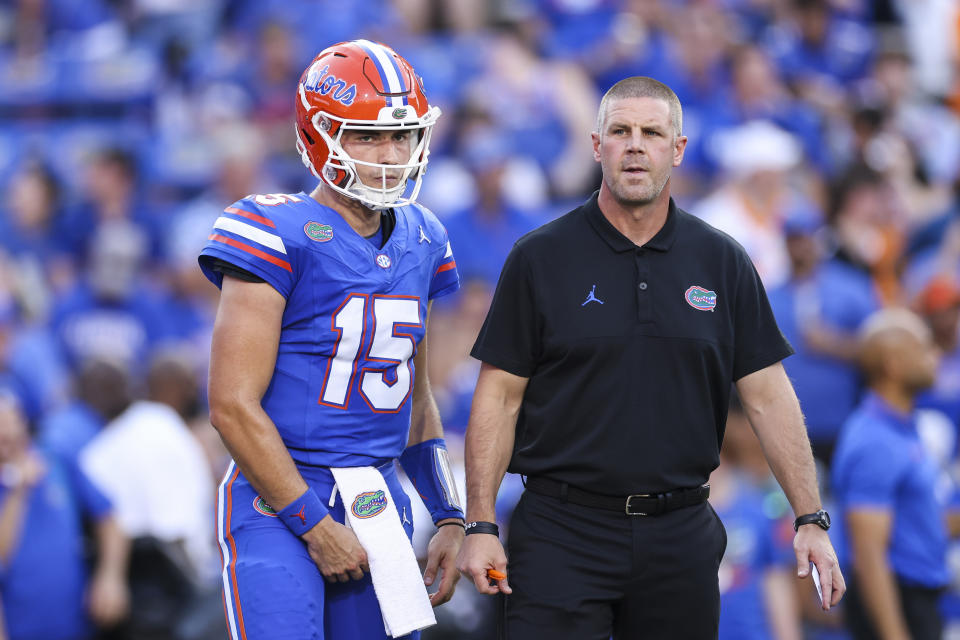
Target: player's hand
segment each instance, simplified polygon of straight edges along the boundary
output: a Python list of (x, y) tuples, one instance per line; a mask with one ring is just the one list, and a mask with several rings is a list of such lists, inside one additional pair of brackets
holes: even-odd
[(454, 592), (455, 586), (460, 577), (456, 564), (457, 556), (464, 539), (464, 529), (459, 526), (441, 526), (430, 540), (427, 552), (427, 561), (424, 576), (424, 584), (429, 587), (434, 583), (439, 569), (441, 576), (440, 584), (436, 592), (429, 595), (432, 606), (436, 607), (450, 600)]
[(475, 534), (466, 537), (460, 551), (457, 562), (460, 572), (466, 577), (472, 580), (478, 592), (483, 594), (512, 593), (506, 577), (492, 582), (486, 573), (490, 568), (506, 575), (507, 560), (502, 545), (496, 536), (487, 534)]
[(335, 520), (328, 514), (316, 525), (301, 538), (307, 543), (308, 552), (327, 582), (347, 582), (352, 579), (361, 580), (365, 572), (369, 574), (369, 568), (367, 555), (353, 531)]
[(125, 618), (129, 612), (130, 598), (128, 586), (123, 577), (114, 573), (106, 571), (98, 571), (91, 580), (88, 590), (88, 608), (92, 619), (99, 627), (109, 628), (114, 626)]
[(800, 527), (794, 539), (794, 546), (797, 562), (797, 574), (799, 579), (805, 579), (811, 574), (810, 563), (813, 562), (819, 572), (821, 589), (823, 596), (822, 608), (826, 611), (839, 603), (846, 590), (846, 585), (839, 566), (835, 552), (826, 531), (815, 525), (805, 525)]

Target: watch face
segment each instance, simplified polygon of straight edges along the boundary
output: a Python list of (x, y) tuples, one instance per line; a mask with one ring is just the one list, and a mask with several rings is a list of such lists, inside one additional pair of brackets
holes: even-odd
[(828, 512), (821, 510), (819, 513), (822, 524), (821, 525), (822, 528), (827, 529), (831, 526), (831, 519)]

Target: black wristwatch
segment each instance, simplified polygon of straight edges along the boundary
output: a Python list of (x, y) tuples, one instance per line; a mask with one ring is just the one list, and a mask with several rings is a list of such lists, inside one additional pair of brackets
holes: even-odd
[(796, 532), (800, 528), (798, 527), (809, 524), (815, 524), (822, 528), (825, 531), (829, 529), (831, 525), (831, 520), (829, 515), (825, 510), (821, 509), (815, 513), (802, 515), (796, 518), (794, 522), (794, 528)]

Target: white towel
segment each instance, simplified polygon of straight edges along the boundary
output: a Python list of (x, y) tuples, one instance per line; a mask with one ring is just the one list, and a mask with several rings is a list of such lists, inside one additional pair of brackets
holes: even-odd
[(345, 508), (348, 522), (367, 554), (373, 586), (381, 609), (387, 633), (394, 638), (437, 624), (414, 552), (403, 528), (391, 494), (381, 473), (374, 467), (331, 468)]

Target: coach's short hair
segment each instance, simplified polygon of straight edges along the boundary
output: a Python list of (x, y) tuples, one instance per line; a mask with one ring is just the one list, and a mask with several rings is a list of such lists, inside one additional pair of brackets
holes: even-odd
[(670, 87), (663, 83), (650, 77), (640, 76), (626, 78), (618, 82), (609, 89), (602, 98), (598, 112), (597, 123), (597, 131), (602, 132), (605, 117), (609, 102), (626, 98), (653, 98), (663, 100), (669, 106), (675, 137), (682, 136), (682, 107), (678, 97)]

